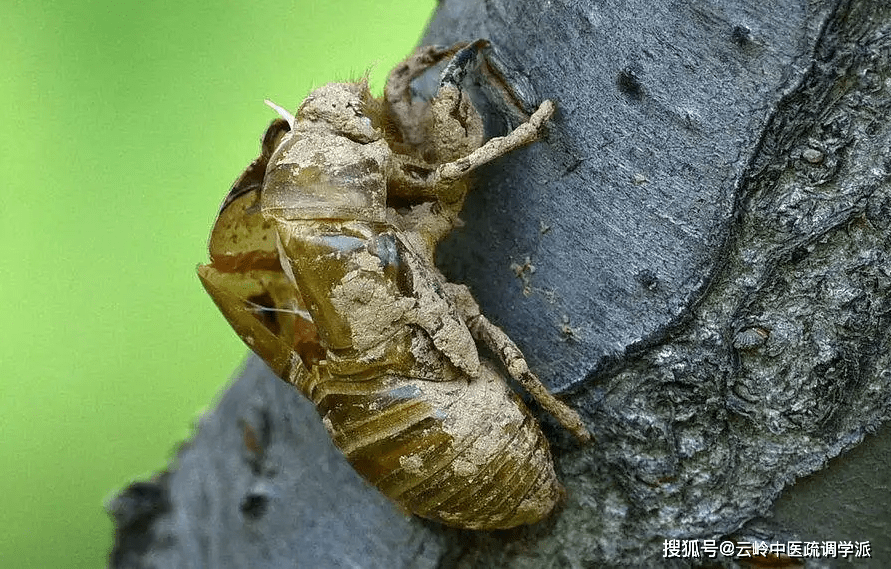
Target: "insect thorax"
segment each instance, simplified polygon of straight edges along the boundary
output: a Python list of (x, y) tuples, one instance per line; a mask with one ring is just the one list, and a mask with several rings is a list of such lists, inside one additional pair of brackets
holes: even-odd
[(261, 208), (265, 215), (287, 220), (336, 219), (384, 222), (386, 206), (386, 183), (385, 170), (390, 150), (385, 140), (381, 139), (369, 142), (358, 142), (331, 130), (329, 125), (300, 121), (284, 139), (269, 161), (261, 197)]

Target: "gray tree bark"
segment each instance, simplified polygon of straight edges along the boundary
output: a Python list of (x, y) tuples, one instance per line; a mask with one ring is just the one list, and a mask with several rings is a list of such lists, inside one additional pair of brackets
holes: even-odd
[[(715, 0), (708, 2), (526, 2), (444, 0), (423, 42), (442, 44), (483, 37), (494, 43), (502, 70), (528, 105), (547, 97), (559, 104), (547, 141), (503, 158), (483, 171), (464, 209), (465, 225), (440, 247), (438, 260), (449, 279), (470, 285), (484, 312), (515, 339), (540, 377), (583, 414), (597, 442), (581, 448), (543, 416), (567, 499), (561, 511), (537, 526), (492, 533), (458, 531), (405, 515), (358, 477), (331, 444), (311, 404), (252, 358), (166, 473), (129, 487), (108, 505), (118, 527), (110, 567), (578, 567), (697, 566), (693, 558), (665, 558), (665, 539), (869, 542), (872, 559), (857, 559), (857, 567), (891, 561), (890, 432), (884, 425), (891, 414), (891, 238), (891, 3), (862, 0)], [(488, 115), (494, 132), (513, 120), (507, 110), (489, 98)], [(834, 566), (840, 559), (804, 559), (807, 567)], [(730, 567), (739, 561), (720, 557), (713, 562)]]

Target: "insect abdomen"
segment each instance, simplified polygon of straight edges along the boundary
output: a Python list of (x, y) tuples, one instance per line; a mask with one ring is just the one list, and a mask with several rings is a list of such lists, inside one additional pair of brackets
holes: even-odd
[(386, 495), (411, 512), (452, 525), (475, 529), (503, 529), (539, 520), (550, 512), (563, 492), (554, 472), (547, 443), (535, 420), (491, 364), (483, 361), (480, 377), (471, 381), (449, 382), (430, 382), (387, 373), (361, 381), (345, 381), (330, 375), (324, 368), (315, 370), (313, 384), (306, 387), (335, 443), (344, 453), (355, 469)]

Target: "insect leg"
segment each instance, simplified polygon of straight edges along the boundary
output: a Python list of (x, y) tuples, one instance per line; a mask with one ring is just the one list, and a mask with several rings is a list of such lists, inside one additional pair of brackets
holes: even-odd
[(501, 113), (506, 112), (514, 121), (525, 122), (538, 106), (536, 102), (540, 100), (527, 77), (513, 69), (487, 40), (480, 39), (473, 42), (457, 52), (448, 64), (441, 75), (439, 92), (436, 98), (450, 98), (445, 93), (451, 90), (460, 92), (468, 74), (472, 69), (482, 80), (478, 85), (487, 100), (494, 103)]
[(550, 393), (537, 376), (531, 372), (521, 351), (505, 332), (488, 320), (480, 311), (479, 307), (466, 286), (445, 282), (445, 289), (455, 302), (472, 335), (495, 353), (507, 369), (511, 377), (521, 384), (532, 397), (565, 428), (583, 442), (591, 441), (590, 434), (577, 413)]
[(545, 99), (529, 119), (504, 137), (496, 137), (489, 140), (483, 145), (464, 157), (441, 165), (437, 168), (434, 177), (436, 182), (442, 181), (447, 183), (461, 178), (480, 166), (538, 139), (544, 123), (551, 118), (555, 110), (554, 102)]
[[(413, 99), (410, 86), (411, 82), (422, 74), (428, 69), (436, 65), (445, 59), (454, 55), (467, 46), (467, 42), (459, 42), (449, 47), (433, 46), (426, 46), (418, 48), (415, 52), (394, 68), (389, 75), (385, 89), (385, 98), (391, 104), (400, 101)], [(484, 40), (478, 40), (474, 45), (478, 43)]]
[(414, 99), (410, 83), (431, 67), (454, 55), (467, 45), (465, 41), (448, 47), (427, 46), (418, 48), (415, 52), (392, 70), (388, 77), (384, 90), (384, 97), (392, 119), (402, 135), (403, 142), (413, 145), (423, 142), (417, 139), (424, 136), (423, 119), (430, 104), (426, 101)]
[(544, 123), (551, 118), (555, 110), (555, 104), (545, 99), (529, 119), (504, 137), (495, 137), (463, 157), (453, 161), (442, 164), (431, 171), (412, 165), (410, 157), (398, 160), (400, 166), (394, 169), (390, 174), (392, 185), (391, 195), (408, 196), (418, 198), (427, 196), (434, 197), (443, 193), (450, 185), (486, 163), (538, 139)]

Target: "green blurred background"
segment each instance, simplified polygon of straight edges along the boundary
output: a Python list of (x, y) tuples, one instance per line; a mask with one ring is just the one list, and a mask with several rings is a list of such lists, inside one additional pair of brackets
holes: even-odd
[(211, 406), (247, 352), (207, 297), (195, 276), (195, 265), (206, 258), (205, 242), (218, 205), (234, 179), (256, 154), (260, 135), (274, 114), (261, 103), (267, 97), (292, 110), (312, 87), (334, 80), (357, 78), (370, 66), (372, 90), (379, 94), (387, 71), (417, 43), (436, 1), (374, 0), (235, 3), (101, 1), (11, 1), (0, 3), (0, 102), (0, 165), (6, 182), (0, 196), (0, 289), (4, 303), (0, 316), (4, 339), (0, 353), (0, 422), (3, 506), (0, 510), (0, 567), (103, 567), (112, 541), (112, 527), (102, 504), (124, 485), (164, 468), (203, 410)]

